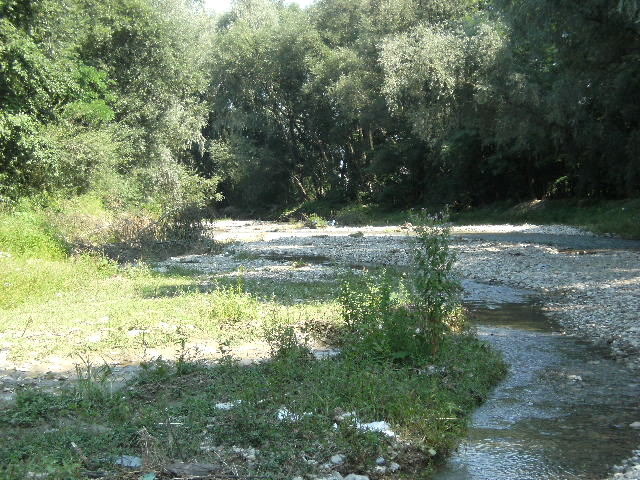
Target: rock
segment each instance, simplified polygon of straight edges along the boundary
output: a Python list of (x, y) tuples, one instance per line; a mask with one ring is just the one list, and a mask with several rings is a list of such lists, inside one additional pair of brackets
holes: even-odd
[(344, 478), (340, 473), (332, 470), (328, 476), (319, 477), (315, 480), (343, 480)]
[(635, 429), (640, 429), (640, 421), (635, 421), (628, 426)]
[(389, 472), (394, 473), (400, 470), (401, 466), (397, 463), (395, 462), (393, 462), (389, 465), (388, 470)]
[(165, 466), (165, 470), (172, 475), (180, 477), (190, 477), (207, 476), (220, 471), (222, 469), (218, 465), (207, 463), (187, 463), (179, 462)]
[(384, 457), (378, 457), (375, 461), (376, 464), (379, 465), (385, 465), (386, 461)]
[(344, 480), (370, 480), (368, 476), (364, 475), (350, 474), (345, 477), (344, 476)]
[(337, 422), (341, 422), (349, 418), (355, 417), (355, 412), (345, 412), (341, 409), (337, 407), (334, 411), (334, 420)]
[(230, 410), (237, 406), (241, 404), (243, 402), (240, 400), (235, 400), (237, 401), (229, 402), (223, 402), (217, 403), (215, 404), (215, 408), (219, 410)]
[(117, 465), (119, 465), (125, 468), (138, 469), (142, 467), (144, 461), (140, 457), (127, 455), (123, 455), (116, 458), (114, 462)]
[(387, 472), (387, 467), (378, 465), (374, 469), (374, 473), (378, 474), (383, 475)]
[(251, 447), (245, 449), (237, 446), (233, 446), (231, 450), (234, 453), (240, 456), (250, 463), (256, 460), (256, 455), (260, 452), (256, 449)]
[(390, 437), (396, 437), (396, 433), (392, 431), (390, 426), (387, 422), (383, 421), (378, 421), (376, 422), (372, 422), (364, 424), (358, 422), (356, 425), (358, 429), (369, 431), (382, 433)]
[(335, 454), (337, 455), (333, 455), (330, 459), (331, 463), (335, 465), (341, 465), (345, 462), (347, 458), (346, 455), (340, 454)]

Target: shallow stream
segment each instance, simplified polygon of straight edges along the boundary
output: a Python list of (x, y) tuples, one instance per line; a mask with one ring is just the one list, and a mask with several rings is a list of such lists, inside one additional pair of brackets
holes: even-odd
[(602, 479), (640, 443), (640, 430), (629, 427), (632, 422), (640, 420), (640, 380), (618, 363), (608, 358), (606, 352), (576, 338), (559, 334), (558, 327), (547, 319), (527, 292), (473, 282), (465, 282), (466, 301), (474, 316), (479, 336), (501, 351), (511, 368), (508, 376), (494, 391), (486, 403), (474, 413), (468, 437), (435, 478), (439, 480), (539, 480)]

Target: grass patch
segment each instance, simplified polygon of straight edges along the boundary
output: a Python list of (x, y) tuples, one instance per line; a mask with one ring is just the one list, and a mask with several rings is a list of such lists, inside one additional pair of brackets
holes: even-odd
[(303, 323), (320, 319), (325, 323), (339, 320), (339, 311), (329, 287), (323, 285), (314, 290), (312, 285), (281, 282), (277, 285), (256, 281), (220, 280), (185, 272), (157, 273), (145, 266), (122, 266), (97, 257), (79, 257), (59, 261), (7, 258), (0, 259), (0, 266), (6, 273), (0, 293), (0, 332), (10, 339), (11, 358), (18, 360), (43, 358), (50, 355), (71, 357), (87, 351), (97, 357), (142, 360), (144, 352), (167, 355), (186, 337), (191, 344), (208, 343), (213, 348), (218, 344), (236, 345), (261, 339), (264, 328), (277, 324)]
[(67, 256), (68, 245), (63, 241), (61, 232), (49, 223), (47, 217), (41, 212), (27, 209), (9, 214), (0, 212), (0, 252), (21, 258), (61, 259)]
[(459, 224), (488, 223), (506, 223), (566, 224), (585, 228), (598, 233), (609, 233), (632, 239), (640, 239), (640, 199), (631, 200), (591, 202), (575, 200), (547, 200), (523, 203), (519, 204), (503, 203), (467, 210), (453, 214), (452, 219)]
[[(114, 465), (114, 459), (121, 454), (139, 456), (145, 463), (142, 472), (159, 472), (162, 467), (177, 461), (217, 464), (219, 474), (260, 475), (276, 479), (319, 472), (332, 455), (345, 454), (344, 464), (332, 468), (343, 473), (369, 473), (375, 471), (377, 457), (383, 456), (389, 465), (395, 461), (409, 478), (426, 478), (435, 464), (449, 453), (465, 430), (467, 414), (480, 402), (505, 371), (502, 362), (486, 346), (468, 335), (448, 337), (438, 361), (421, 369), (389, 363), (362, 362), (352, 356), (315, 361), (302, 353), (277, 355), (272, 361), (246, 367), (227, 359), (212, 368), (186, 362), (177, 366), (157, 362), (149, 365), (140, 379), (115, 394), (97, 382), (53, 396), (39, 391), (23, 390), (14, 406), (0, 412), (0, 431), (5, 440), (0, 447), (0, 460), (6, 480), (23, 478), (27, 471), (53, 473), (53, 478), (82, 478), (89, 471), (115, 472), (115, 478), (129, 478)], [(387, 421), (398, 438), (357, 428), (357, 422)], [(222, 402), (233, 406), (226, 411), (216, 406)], [(71, 446), (72, 441), (80, 448), (86, 461)], [(343, 415), (354, 411), (353, 417)]]

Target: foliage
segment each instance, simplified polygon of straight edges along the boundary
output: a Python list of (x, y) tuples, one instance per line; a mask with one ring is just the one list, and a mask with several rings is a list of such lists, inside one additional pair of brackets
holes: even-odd
[(399, 283), (385, 270), (372, 274), (352, 275), (343, 279), (339, 296), (342, 317), (349, 333), (345, 340), (345, 350), (357, 357), (364, 357), (419, 365), (438, 356), (448, 332), (464, 330), (464, 316), (461, 306), (461, 287), (453, 271), (454, 256), (449, 249), (450, 238), (448, 229), (442, 224), (442, 218), (430, 217), (423, 213), (412, 217), (416, 224), (413, 228), (416, 234), (412, 265), (403, 280)]
[(57, 0), (3, 2), (0, 23), (0, 146), (0, 199), (6, 202), (43, 192), (69, 196), (95, 191), (109, 204), (116, 197), (120, 204), (111, 207), (139, 208), (148, 206), (160, 210), (159, 215), (174, 219), (188, 210), (197, 210), (218, 200), (216, 177), (199, 178), (185, 162), (192, 144), (201, 141), (200, 130), (204, 122), (205, 110), (201, 95), (207, 84), (204, 66), (206, 47), (211, 38), (206, 30), (208, 19), (187, 1), (167, 0), (163, 2), (115, 0), (95, 5), (79, 0), (62, 3)]
[(448, 217), (440, 215), (430, 216), (423, 212), (413, 217), (415, 225), (413, 229), (416, 234), (416, 243), (414, 253), (415, 266), (412, 272), (412, 283), (409, 291), (413, 306), (414, 313), (419, 319), (418, 325), (422, 335), (430, 346), (434, 355), (438, 353), (442, 344), (445, 333), (460, 326), (458, 322), (460, 316), (462, 287), (453, 270), (455, 257), (449, 248), (450, 240), (449, 229), (443, 223)]

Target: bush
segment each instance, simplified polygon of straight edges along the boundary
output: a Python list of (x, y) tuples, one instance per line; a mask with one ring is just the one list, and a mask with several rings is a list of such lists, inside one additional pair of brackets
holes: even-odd
[(60, 259), (67, 255), (68, 249), (60, 232), (53, 227), (43, 213), (28, 207), (12, 213), (0, 213), (0, 251), (7, 252), (17, 257), (27, 258)]
[(414, 253), (414, 263), (409, 290), (414, 314), (417, 318), (421, 334), (429, 344), (433, 354), (437, 354), (441, 346), (445, 332), (458, 325), (461, 317), (461, 301), (460, 297), (462, 290), (460, 283), (453, 273), (453, 266), (455, 257), (449, 248), (450, 240), (450, 230), (443, 222), (448, 218), (447, 214), (430, 216), (423, 212), (412, 217), (414, 225), (413, 230), (416, 234)]
[(416, 237), (412, 270), (407, 278), (396, 285), (389, 272), (369, 273), (359, 276), (349, 275), (342, 282), (339, 300), (347, 330), (345, 350), (359, 357), (372, 357), (381, 360), (415, 364), (420, 364), (438, 355), (447, 332), (463, 328), (464, 317), (460, 301), (461, 286), (452, 273), (454, 257), (449, 249), (449, 230), (436, 218), (421, 215), (414, 217)]

